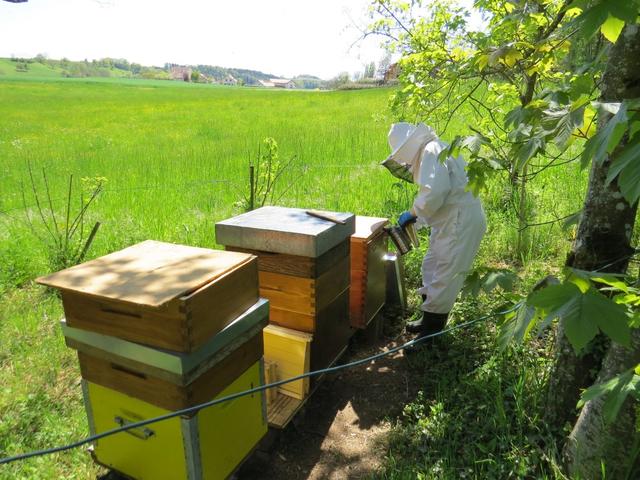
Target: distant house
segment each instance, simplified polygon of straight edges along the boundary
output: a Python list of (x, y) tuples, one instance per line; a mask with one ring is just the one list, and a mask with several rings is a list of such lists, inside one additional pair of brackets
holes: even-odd
[(283, 88), (292, 89), (296, 88), (296, 84), (293, 80), (280, 78), (272, 78), (267, 81), (261, 80), (259, 81), (261, 86), (265, 87), (274, 88)]
[(232, 75), (231, 74), (227, 74), (227, 75), (220, 83), (224, 84), (225, 85), (236, 85), (238, 84), (238, 80)]
[(175, 65), (171, 65), (170, 76), (173, 81), (174, 80), (189, 82), (191, 81), (192, 68), (183, 66)]
[(397, 82), (400, 71), (399, 63), (392, 63), (385, 72), (383, 79), (383, 83), (386, 84)]

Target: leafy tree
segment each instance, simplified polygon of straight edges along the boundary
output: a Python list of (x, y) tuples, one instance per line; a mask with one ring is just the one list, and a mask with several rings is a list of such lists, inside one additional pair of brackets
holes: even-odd
[(383, 79), (385, 75), (391, 64), (391, 53), (387, 51), (382, 58), (379, 63), (378, 66), (375, 76), (379, 79)]
[[(548, 417), (558, 430), (576, 418), (575, 407), (580, 390), (592, 384), (597, 373), (600, 386), (592, 388), (565, 450), (567, 470), (573, 476), (623, 478), (637, 467), (638, 434), (634, 407), (625, 396), (632, 391), (640, 397), (640, 378), (629, 372), (640, 360), (640, 342), (637, 318), (638, 295), (619, 278), (601, 274), (623, 274), (634, 251), (630, 245), (640, 192), (640, 30), (636, 22), (640, 8), (638, 0), (572, 0), (560, 1), (479, 0), (474, 4), (483, 12), (488, 26), (480, 32), (469, 31), (465, 9), (440, 0), (429, 5), (382, 0), (373, 3), (373, 30), (385, 36), (389, 46), (401, 52), (401, 88), (392, 100), (399, 117), (427, 120), (444, 132), (461, 107), (476, 112), (469, 135), (456, 137), (445, 154), (468, 150), (470, 187), (478, 192), (490, 176), (504, 171), (517, 189), (520, 224), (525, 224), (526, 186), (542, 170), (580, 159), (584, 168), (591, 166), (589, 185), (565, 281), (533, 293), (506, 323), (502, 337), (523, 339), (537, 321), (545, 325), (558, 318), (556, 358), (549, 386)], [(619, 412), (615, 427), (605, 421), (614, 404)], [(533, 159), (542, 167), (533, 172), (528, 169)], [(611, 401), (595, 396), (610, 391)], [(581, 152), (572, 156), (569, 147)]]
[(332, 79), (328, 81), (328, 84), (329, 88), (333, 88), (336, 89), (349, 83), (349, 76), (348, 72), (342, 72)]
[(370, 62), (370, 63), (366, 65), (364, 72), (364, 78), (369, 79), (374, 78), (376, 70), (375, 62)]
[[(444, 134), (462, 107), (476, 112), (474, 127), (469, 136), (458, 138), (452, 145), (453, 151), (463, 147), (470, 151), (469, 181), (476, 191), (482, 187), (492, 172), (500, 171), (509, 172), (519, 223), (515, 255), (519, 256), (528, 249), (526, 234), (528, 225), (526, 185), (537, 173), (529, 171), (529, 164), (534, 157), (546, 165), (562, 162), (562, 154), (568, 146), (576, 122), (583, 122), (577, 115), (570, 117), (562, 136), (556, 139), (557, 148), (548, 148), (552, 135), (541, 137), (526, 127), (527, 120), (546, 108), (553, 99), (533, 98), (542, 85), (561, 85), (569, 80), (560, 72), (560, 65), (569, 50), (571, 34), (561, 28), (577, 12), (566, 9), (568, 2), (480, 0), (475, 3), (487, 19), (487, 30), (471, 32), (467, 25), (468, 12), (451, 1), (437, 0), (426, 7), (423, 2), (379, 1), (374, 3), (374, 29), (388, 38), (388, 46), (403, 53), (400, 65), (400, 79), (404, 86), (393, 98), (394, 110), (407, 119), (424, 118)], [(584, 80), (579, 86), (583, 88), (594, 88)], [(428, 16), (417, 16), (417, 12), (426, 12)]]

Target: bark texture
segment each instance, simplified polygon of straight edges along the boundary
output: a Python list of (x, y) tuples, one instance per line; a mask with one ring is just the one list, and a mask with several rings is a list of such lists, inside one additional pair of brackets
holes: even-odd
[[(631, 205), (622, 197), (616, 179), (607, 186), (606, 177), (610, 165), (623, 146), (619, 146), (603, 164), (593, 163), (582, 216), (573, 250), (567, 261), (567, 265), (581, 270), (621, 273), (626, 271), (632, 249), (630, 243), (638, 204)], [(557, 335), (555, 363), (550, 376), (548, 398), (547, 421), (560, 428), (568, 422), (573, 423), (577, 414), (576, 406), (581, 389), (590, 386), (595, 379), (605, 351), (603, 340), (599, 339), (589, 348), (587, 354), (577, 357), (560, 327)], [(601, 101), (616, 102), (640, 96), (640, 30), (637, 25), (627, 25), (617, 42), (611, 49), (602, 83)], [(599, 123), (600, 129), (608, 119), (601, 116)]]
[[(613, 479), (640, 478), (640, 469), (638, 463), (638, 450), (640, 434), (636, 429), (636, 402), (632, 397), (628, 397), (614, 423), (610, 425), (606, 424), (603, 417), (605, 398), (601, 397), (586, 403), (568, 439), (564, 452), (566, 467), (571, 478), (592, 479), (608, 478)], [(632, 348), (628, 349), (614, 343), (605, 356), (602, 369), (596, 383), (606, 382), (618, 374), (640, 363), (640, 330), (635, 329), (632, 333)]]

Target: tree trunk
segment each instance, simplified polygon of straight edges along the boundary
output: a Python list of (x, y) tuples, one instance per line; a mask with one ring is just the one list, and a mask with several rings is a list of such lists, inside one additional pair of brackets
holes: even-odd
[[(599, 165), (593, 162), (582, 216), (573, 250), (567, 261), (568, 266), (583, 270), (621, 273), (625, 272), (628, 265), (631, 248), (630, 243), (638, 205), (631, 205), (623, 199), (616, 180), (606, 186), (606, 176), (610, 165), (622, 148), (621, 144), (603, 164)], [(580, 390), (592, 384), (604, 353), (602, 338), (589, 348), (587, 354), (577, 357), (574, 353), (561, 328), (558, 328), (555, 359), (550, 378), (548, 397), (547, 419), (550, 424), (560, 428), (568, 422), (573, 423), (577, 413), (575, 406), (579, 398)], [(602, 83), (601, 101), (614, 102), (640, 96), (640, 30), (637, 25), (627, 25), (611, 50)], [(599, 130), (609, 120), (602, 114), (599, 119)]]
[[(593, 479), (606, 478), (616, 479), (639, 478), (638, 449), (640, 445), (640, 434), (635, 427), (637, 418), (635, 406), (637, 402), (632, 397), (628, 397), (614, 422), (610, 426), (603, 421), (603, 408), (605, 400), (602, 396), (586, 403), (568, 439), (564, 453), (567, 469), (571, 478)], [(632, 348), (628, 349), (613, 343), (604, 359), (602, 368), (596, 383), (606, 382), (618, 374), (640, 363), (640, 330), (634, 329), (632, 333)]]

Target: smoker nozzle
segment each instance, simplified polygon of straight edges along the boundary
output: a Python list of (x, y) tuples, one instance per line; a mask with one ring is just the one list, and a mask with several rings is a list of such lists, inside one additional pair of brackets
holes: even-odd
[(415, 248), (419, 247), (419, 242), (414, 223), (407, 225), (403, 228), (398, 225), (394, 225), (383, 228), (388, 234), (392, 241), (398, 253), (402, 256), (409, 252), (415, 247)]
[(412, 248), (412, 244), (411, 240), (405, 231), (398, 225), (383, 228), (387, 232), (397, 251), (401, 256), (409, 252)]

